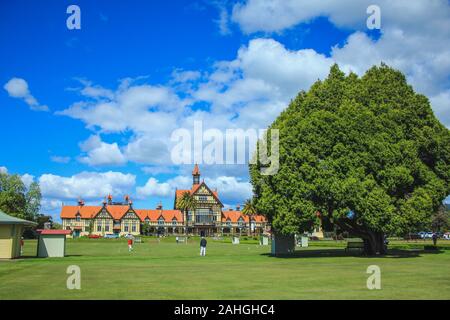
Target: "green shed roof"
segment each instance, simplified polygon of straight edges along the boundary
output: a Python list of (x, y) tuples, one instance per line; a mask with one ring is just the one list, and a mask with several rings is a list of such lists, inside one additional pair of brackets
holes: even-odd
[(33, 225), (37, 225), (37, 223), (30, 221), (21, 219), (8, 215), (2, 211), (0, 209), (0, 224), (14, 224)]

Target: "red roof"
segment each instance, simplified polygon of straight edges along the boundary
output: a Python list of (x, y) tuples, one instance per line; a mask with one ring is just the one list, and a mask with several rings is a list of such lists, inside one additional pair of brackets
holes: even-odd
[[(102, 206), (63, 206), (61, 213), (61, 218), (67, 218), (72, 219), (76, 218), (77, 214), (79, 214), (81, 218), (86, 219), (94, 218), (102, 209)], [(112, 218), (116, 220), (120, 220), (128, 211), (131, 208), (127, 205), (107, 205), (106, 207), (107, 211), (111, 214)]]
[(66, 235), (71, 234), (71, 230), (49, 229), (39, 229), (35, 231), (42, 235)]
[(145, 221), (146, 217), (147, 218), (152, 222), (157, 222), (158, 220), (161, 216), (164, 218), (165, 222), (171, 222), (175, 217), (178, 222), (182, 222), (183, 220), (183, 215), (181, 211), (179, 210), (162, 210), (154, 209), (156, 210), (140, 209), (136, 209), (135, 211), (140, 219), (141, 221)]
[(193, 175), (200, 175), (200, 173), (199, 168), (197, 164), (195, 164), (192, 174)]
[[(222, 211), (222, 222), (226, 222), (229, 218), (231, 222), (236, 223), (242, 217), (244, 221), (244, 222), (249, 223), (249, 216), (245, 215), (240, 211), (230, 210), (226, 210)], [(266, 218), (264, 216), (260, 215), (253, 215), (252, 218), (255, 222), (266, 222)]]
[[(175, 195), (175, 205), (176, 203), (178, 198), (182, 197), (182, 196), (185, 192), (189, 192), (191, 195), (195, 193), (200, 187), (203, 183), (207, 187), (205, 183), (203, 182), (199, 184), (194, 184), (190, 190), (176, 190)], [(216, 191), (211, 191), (215, 198), (220, 202), (220, 200), (218, 196), (218, 192)]]
[(61, 218), (76, 218), (76, 216), (79, 212), (81, 218), (91, 218), (101, 211), (102, 207), (103, 206), (63, 206), (62, 209), (61, 214)]

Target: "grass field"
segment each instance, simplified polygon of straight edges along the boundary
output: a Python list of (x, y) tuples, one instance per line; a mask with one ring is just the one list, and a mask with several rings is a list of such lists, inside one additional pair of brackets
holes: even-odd
[[(36, 241), (30, 240), (25, 243), (25, 258), (11, 261), (0, 261), (0, 299), (450, 299), (450, 241), (440, 241), (440, 251), (424, 251), (424, 241), (407, 243), (402, 241), (392, 241), (389, 256), (372, 258), (347, 255), (344, 251), (345, 242), (324, 241), (310, 242), (311, 246), (306, 249), (299, 249), (293, 257), (273, 257), (269, 255), (270, 247), (258, 245), (251, 241), (237, 245), (209, 240), (206, 257), (200, 257), (197, 238), (186, 244), (176, 244), (172, 237), (159, 242), (155, 239), (145, 239), (143, 243), (135, 244), (135, 252), (129, 253), (124, 239), (86, 239), (68, 240), (65, 258), (35, 259)], [(81, 269), (81, 290), (67, 290), (66, 285), (67, 275), (66, 270), (69, 265), (78, 265)], [(381, 269), (381, 290), (368, 290), (366, 286), (367, 275), (366, 270), (369, 265), (378, 265)]]

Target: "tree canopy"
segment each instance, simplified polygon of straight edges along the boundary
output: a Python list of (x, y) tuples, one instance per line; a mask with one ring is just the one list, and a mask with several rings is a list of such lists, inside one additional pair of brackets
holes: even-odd
[(41, 191), (37, 182), (32, 182), (28, 188), (24, 184), (19, 175), (10, 175), (6, 173), (0, 173), (0, 209), (9, 215), (28, 220), (35, 221), (39, 215), (41, 198)]
[(450, 132), (435, 118), (428, 99), (423, 95), (415, 93), (402, 73), (383, 64), (371, 68), (361, 78), (352, 72), (347, 76), (334, 64), (327, 79), (314, 83), (308, 92), (301, 92), (279, 116), (268, 129), (279, 129), (280, 168), (277, 174), (267, 176), (260, 173), (262, 165), (258, 162), (249, 166), (254, 193), (254, 202), (257, 210), (268, 217), (276, 231), (286, 234), (310, 230), (320, 219), (337, 225), (342, 229), (365, 240), (367, 254), (384, 253), (382, 242), (385, 234), (398, 234), (415, 231), (430, 225), (432, 214), (437, 211), (443, 200), (450, 192)]

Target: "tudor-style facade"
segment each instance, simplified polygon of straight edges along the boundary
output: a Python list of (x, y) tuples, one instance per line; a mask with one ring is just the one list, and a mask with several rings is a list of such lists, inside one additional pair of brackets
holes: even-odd
[(221, 229), (222, 211), (223, 205), (219, 199), (217, 190), (212, 191), (206, 184), (204, 181), (200, 182), (200, 172), (198, 166), (196, 164), (192, 173), (193, 179), (192, 189), (183, 190), (175, 190), (174, 209), (180, 209), (178, 206), (178, 199), (182, 197), (184, 193), (188, 192), (194, 197), (196, 205), (195, 209), (184, 212), (184, 219), (186, 220), (185, 227), (187, 234), (195, 234), (207, 236), (220, 233)]
[[(103, 236), (107, 234), (117, 234), (121, 236), (127, 234), (140, 235), (143, 228), (151, 234), (183, 234), (208, 236), (230, 234), (246, 234), (250, 228), (252, 234), (259, 234), (266, 231), (267, 221), (263, 215), (255, 215), (251, 217), (243, 215), (238, 205), (235, 210), (229, 209), (224, 210), (217, 190), (211, 190), (204, 181), (200, 181), (200, 170), (196, 164), (192, 173), (193, 181), (191, 189), (175, 190), (174, 209), (165, 211), (160, 204), (156, 209), (134, 209), (129, 197), (125, 196), (125, 202), (117, 203), (112, 201), (112, 195), (108, 196), (101, 206), (86, 206), (80, 199), (77, 206), (63, 206), (61, 213), (62, 224), (64, 229), (72, 230), (75, 237), (93, 234)], [(195, 198), (195, 208), (184, 212), (178, 206), (178, 200), (186, 191)]]
[(85, 236), (91, 234), (104, 236), (106, 234), (117, 234), (120, 236), (127, 234), (140, 235), (140, 219), (136, 212), (132, 207), (132, 203), (127, 196), (124, 203), (112, 203), (112, 195), (108, 195), (108, 201), (104, 201), (102, 206), (85, 206), (82, 200), (78, 201), (78, 206), (62, 206), (61, 216), (63, 229), (72, 230), (74, 237)]

